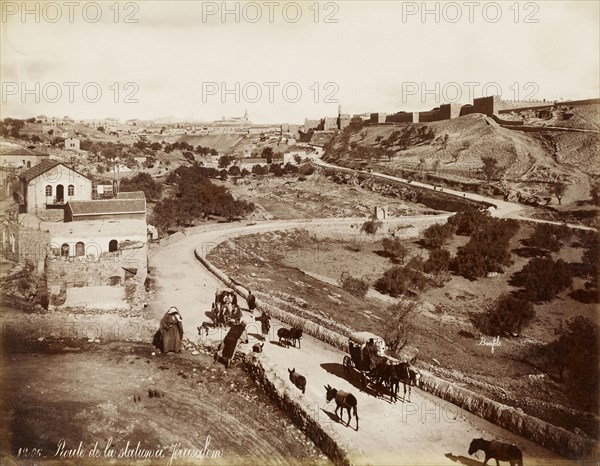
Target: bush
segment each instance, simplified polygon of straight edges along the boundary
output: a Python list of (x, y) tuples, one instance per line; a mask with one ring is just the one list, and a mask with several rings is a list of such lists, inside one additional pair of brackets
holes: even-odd
[(572, 271), (570, 265), (561, 259), (554, 261), (550, 258), (533, 258), (530, 262), (512, 276), (510, 283), (515, 286), (522, 287), (521, 295), (527, 299), (535, 302), (550, 301), (560, 292), (568, 287), (572, 285)]
[(149, 201), (161, 199), (160, 198), (162, 191), (162, 185), (153, 179), (151, 175), (147, 173), (141, 172), (130, 178), (124, 178), (120, 183), (120, 191), (124, 192), (143, 191), (147, 200)]
[(504, 294), (497, 299), (487, 310), (480, 321), (478, 326), (483, 332), (494, 336), (502, 334), (509, 334), (517, 337), (521, 332), (523, 328), (529, 324), (535, 316), (535, 311), (533, 305), (529, 302), (513, 296), (509, 294)]
[(466, 236), (470, 236), (484, 224), (488, 222), (491, 218), (487, 211), (483, 212), (474, 209), (457, 213), (449, 218), (448, 222), (454, 229), (457, 235)]
[(424, 271), (428, 273), (439, 274), (443, 273), (448, 271), (450, 266), (451, 261), (451, 257), (450, 252), (441, 248), (437, 248), (430, 251), (428, 260), (424, 264)]
[(344, 272), (339, 278), (338, 283), (340, 287), (354, 296), (358, 298), (364, 298), (368, 292), (369, 286), (367, 282), (357, 278), (352, 277), (348, 272)]
[(374, 219), (366, 221), (363, 225), (362, 224), (361, 231), (371, 235), (375, 235), (379, 229), (383, 224), (383, 222)]
[(562, 245), (562, 241), (568, 241), (572, 235), (570, 228), (566, 226), (560, 226), (544, 223), (539, 223), (536, 226), (532, 235), (527, 239), (523, 241), (526, 246), (542, 250), (545, 250), (553, 252), (558, 252)]
[(388, 310), (391, 316), (382, 333), (387, 349), (387, 353), (397, 358), (400, 351), (409, 341), (410, 337), (415, 334), (415, 317), (419, 310), (419, 302), (406, 299), (397, 302), (389, 306)]
[(399, 238), (384, 238), (382, 241), (382, 245), (386, 253), (403, 264), (405, 259), (409, 252), (409, 249), (404, 245), (403, 241)]
[(440, 248), (445, 245), (446, 241), (452, 236), (453, 232), (453, 226), (449, 223), (444, 224), (434, 224), (429, 227), (423, 232), (423, 236), (422, 243), (426, 248), (433, 249)]
[(377, 287), (381, 292), (386, 293), (392, 296), (398, 296), (408, 294), (416, 294), (426, 288), (428, 282), (426, 277), (419, 271), (408, 267), (396, 266), (386, 271), (383, 276), (377, 282)]
[[(565, 326), (561, 324), (557, 332), (560, 337), (542, 348), (542, 353), (545, 357), (547, 368), (556, 371), (560, 380), (565, 380), (565, 386), (570, 392), (574, 389), (576, 397), (582, 401), (585, 409), (597, 412), (598, 408), (597, 396), (599, 387), (598, 373), (599, 335), (598, 326), (588, 319), (578, 316), (569, 320)], [(568, 371), (568, 377), (564, 377)]]
[(509, 247), (510, 240), (519, 228), (517, 222), (513, 220), (500, 220), (489, 218), (475, 231), (467, 244), (459, 249), (451, 265), (457, 273), (471, 280), (486, 276), (487, 272), (503, 272), (503, 268), (512, 263)]

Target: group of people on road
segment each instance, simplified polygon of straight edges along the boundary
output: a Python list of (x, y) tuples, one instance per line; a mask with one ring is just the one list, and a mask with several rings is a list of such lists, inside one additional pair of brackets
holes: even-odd
[[(153, 345), (163, 353), (175, 352), (177, 353), (181, 352), (183, 340), (183, 320), (178, 309), (174, 306), (169, 308), (160, 321), (159, 328), (155, 334), (153, 340)], [(224, 296), (224, 304), (233, 308), (233, 312), (231, 314), (234, 325), (238, 325), (243, 324), (241, 310), (235, 301), (237, 297), (232, 291), (230, 295)], [(263, 309), (262, 316), (254, 318), (261, 323), (261, 332), (263, 340), (266, 340), (268, 334), (270, 329), (270, 323), (271, 317)], [(257, 308), (256, 299), (251, 290), (248, 290), (248, 295), (246, 299), (249, 311), (253, 314), (255, 309)]]

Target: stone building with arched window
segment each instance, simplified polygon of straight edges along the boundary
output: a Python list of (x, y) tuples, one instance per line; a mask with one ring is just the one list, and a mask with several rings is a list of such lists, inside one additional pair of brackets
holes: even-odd
[(25, 171), (19, 176), (20, 182), (20, 188), (18, 194), (21, 212), (34, 213), (48, 209), (64, 208), (67, 202), (92, 200), (92, 181), (87, 177), (58, 161), (47, 159)]

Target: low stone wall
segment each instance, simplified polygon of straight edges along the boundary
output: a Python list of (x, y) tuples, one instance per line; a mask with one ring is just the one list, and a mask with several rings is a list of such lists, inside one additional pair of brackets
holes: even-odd
[(286, 383), (271, 369), (265, 369), (263, 362), (255, 354), (250, 354), (245, 358), (244, 367), (252, 378), (258, 382), (268, 395), (292, 420), (329, 458), (336, 465), (352, 465), (347, 453), (348, 448), (344, 448), (342, 440), (337, 438), (335, 432), (319, 422), (319, 414), (317, 409), (316, 416), (310, 415), (316, 411), (301, 398), (295, 401), (286, 388)]
[[(258, 309), (264, 309), (272, 317), (290, 326), (302, 328), (303, 332), (329, 344), (343, 351), (347, 351), (347, 338), (349, 333), (340, 326), (337, 332), (333, 331), (307, 319), (298, 316), (256, 299)], [(245, 299), (248, 295), (247, 289), (240, 284), (233, 280), (209, 261), (201, 256), (197, 251), (194, 251), (196, 258), (212, 273), (224, 283), (235, 291)]]
[[(592, 455), (598, 456), (597, 443), (589, 439), (581, 437), (562, 428), (553, 425), (466, 389), (446, 380), (441, 379), (424, 370), (420, 384), (420, 388), (432, 394), (516, 434), (533, 441), (559, 454), (569, 458), (588, 458)], [(302, 328), (304, 332), (333, 346), (343, 351), (347, 351), (347, 332), (337, 333), (308, 320), (264, 303), (259, 303), (257, 299), (257, 304), (267, 310), (271, 315), (284, 323)], [(240, 284), (234, 281), (223, 272), (195, 251), (195, 256), (203, 265), (228, 286), (245, 298), (248, 291)]]
[(533, 441), (563, 456), (574, 459), (586, 458), (596, 452), (597, 446), (596, 442), (580, 436), (524, 413), (516, 409), (487, 398), (451, 382), (439, 378), (422, 369), (422, 377), (419, 384), (420, 388), (430, 393), (516, 434)]

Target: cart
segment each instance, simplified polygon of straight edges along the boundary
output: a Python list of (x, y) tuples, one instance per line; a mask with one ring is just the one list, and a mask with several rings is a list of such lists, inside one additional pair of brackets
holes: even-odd
[(211, 314), (212, 312), (213, 327), (223, 327), (227, 325), (234, 325), (240, 323), (242, 314), (241, 310), (237, 304), (237, 294), (232, 290), (222, 290), (215, 293), (215, 299), (212, 305)]

